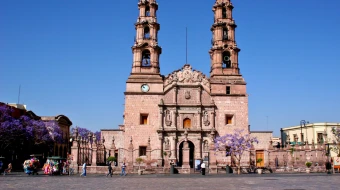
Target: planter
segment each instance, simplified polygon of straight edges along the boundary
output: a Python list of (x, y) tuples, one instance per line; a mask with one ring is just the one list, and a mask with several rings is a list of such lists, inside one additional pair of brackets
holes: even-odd
[(258, 174), (263, 174), (263, 169), (257, 169)]
[(138, 175), (142, 175), (143, 174), (143, 170), (138, 170)]
[(310, 168), (306, 168), (306, 173), (310, 173), (311, 168), (310, 170)]

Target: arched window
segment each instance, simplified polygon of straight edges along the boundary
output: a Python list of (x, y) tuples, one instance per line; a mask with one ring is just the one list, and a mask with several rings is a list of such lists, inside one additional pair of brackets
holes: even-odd
[(144, 29), (144, 39), (150, 39), (150, 29), (147, 25)]
[(150, 16), (150, 8), (151, 7), (147, 6), (145, 8), (145, 16)]
[(191, 120), (188, 118), (187, 118), (183, 120), (183, 128), (191, 128)]
[(227, 18), (227, 11), (225, 7), (223, 7), (222, 10), (222, 18)]
[(146, 66), (147, 67), (151, 66), (151, 65), (150, 56), (151, 58), (150, 54), (150, 51), (148, 50), (144, 50), (142, 53), (142, 66)]
[(228, 30), (225, 26), (223, 29), (223, 40), (228, 40)]
[(222, 67), (225, 68), (231, 68), (231, 60), (230, 53), (229, 51), (225, 51), (225, 53), (224, 51), (222, 57), (223, 63)]

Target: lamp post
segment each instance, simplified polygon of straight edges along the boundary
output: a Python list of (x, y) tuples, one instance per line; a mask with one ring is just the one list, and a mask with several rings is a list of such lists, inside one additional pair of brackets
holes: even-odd
[(331, 168), (330, 155), (330, 150), (329, 145), (330, 145), (327, 140), (327, 134), (326, 129), (325, 129), (323, 134), (325, 146), (325, 151), (327, 158), (326, 166), (327, 174), (331, 174), (331, 170), (330, 172)]
[[(301, 134), (300, 132), (301, 138), (301, 143), (304, 143), (302, 129), (303, 128), (307, 127), (305, 125), (309, 123), (308, 121), (302, 120), (300, 122)], [(307, 133), (306, 134), (307, 136)]]

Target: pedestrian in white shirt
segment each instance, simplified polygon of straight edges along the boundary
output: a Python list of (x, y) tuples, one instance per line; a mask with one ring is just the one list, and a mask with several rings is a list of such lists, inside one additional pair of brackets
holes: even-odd
[(206, 167), (204, 162), (202, 162), (201, 167), (202, 175), (205, 175), (205, 169)]

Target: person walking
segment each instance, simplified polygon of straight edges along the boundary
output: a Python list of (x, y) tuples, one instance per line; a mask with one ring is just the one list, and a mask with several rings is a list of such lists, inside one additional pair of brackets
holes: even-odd
[(121, 174), (119, 175), (124, 176), (122, 175), (126, 176), (126, 172), (125, 171), (126, 167), (125, 162), (124, 162), (121, 168), (122, 170), (121, 169)]
[(203, 161), (201, 165), (202, 175), (205, 175), (205, 167), (206, 167), (204, 162)]
[(81, 175), (79, 176), (83, 176), (86, 177), (86, 163), (85, 161), (82, 167), (83, 171)]
[(108, 174), (106, 176), (107, 178), (109, 174), (112, 178), (112, 171), (111, 160), (108, 165)]

